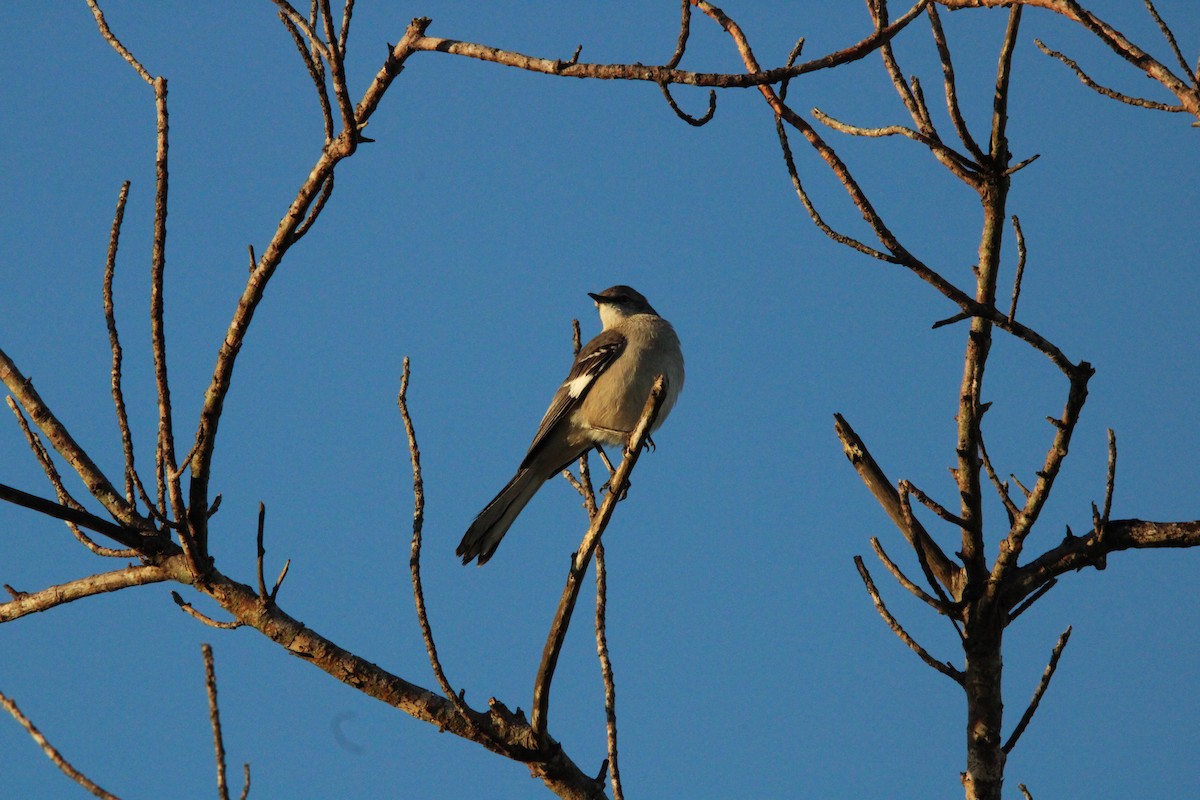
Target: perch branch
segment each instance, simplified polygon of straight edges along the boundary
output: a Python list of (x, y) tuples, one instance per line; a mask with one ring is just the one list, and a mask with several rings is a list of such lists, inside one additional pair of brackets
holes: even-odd
[(666, 393), (666, 378), (659, 375), (651, 391), (639, 420), (631, 433), (620, 464), (610, 482), (610, 487), (579, 548), (572, 558), (567, 580), (550, 629), (535, 682), (531, 726), (539, 746), (545, 746), (551, 682), (585, 573), (594, 551), (614, 512), (616, 504), (627, 485), (629, 477), (642, 451)]

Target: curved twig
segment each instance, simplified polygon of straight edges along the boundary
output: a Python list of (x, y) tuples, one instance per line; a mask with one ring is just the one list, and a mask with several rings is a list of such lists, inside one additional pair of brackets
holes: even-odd
[(1060, 61), (1073, 71), (1083, 84), (1102, 95), (1126, 104), (1137, 107), (1173, 113), (1185, 112), (1188, 110), (1182, 105), (1172, 105), (1125, 94), (1100, 84), (1092, 78), (1081, 68), (1077, 62), (1064, 54), (1047, 46), (1040, 39), (1035, 39), (1035, 45), (1045, 54)]
[(705, 125), (714, 117), (716, 109), (716, 91), (710, 89), (707, 112), (701, 117), (693, 117), (678, 106), (671, 93), (666, 82), (659, 82), (659, 86), (665, 99), (672, 110), (680, 119), (695, 127), (699, 127)]
[[(401, 382), (397, 400), (409, 447), (413, 479), (414, 511), (409, 563), (414, 596), (414, 604), (425, 647), (436, 679), (443, 693), (460, 713), (465, 723), (470, 726), (475, 725), (469, 709), (459, 693), (455, 692), (447, 678), (440, 661), (426, 609), (420, 573), (420, 560), (424, 514), (424, 502), (423, 479), (420, 461), (420, 451), (417, 441), (414, 427), (407, 403), (407, 392), (410, 375), (410, 359), (406, 356), (403, 362)], [(499, 747), (503, 743), (495, 742)]]

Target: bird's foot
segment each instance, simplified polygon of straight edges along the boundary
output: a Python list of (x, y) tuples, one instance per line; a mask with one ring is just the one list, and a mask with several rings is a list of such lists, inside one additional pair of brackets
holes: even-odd
[[(617, 498), (617, 502), (624, 501), (627, 497), (628, 491), (631, 485), (630, 481), (626, 481)], [(610, 481), (605, 483), (600, 490), (602, 495), (612, 491), (612, 481), (610, 478)]]

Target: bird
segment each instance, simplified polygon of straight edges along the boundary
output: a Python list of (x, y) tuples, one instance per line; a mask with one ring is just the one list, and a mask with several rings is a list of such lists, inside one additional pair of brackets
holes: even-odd
[(684, 363), (678, 336), (670, 323), (658, 314), (642, 294), (627, 285), (616, 285), (597, 293), (588, 293), (598, 310), (603, 330), (581, 348), (565, 380), (558, 388), (515, 475), (473, 520), (455, 552), (466, 566), (473, 558), (482, 567), (492, 556), (511, 525), (543, 484), (595, 446), (625, 444), (639, 419), (656, 378), (661, 374), (666, 378), (665, 394), (651, 434), (667, 419), (684, 385)]

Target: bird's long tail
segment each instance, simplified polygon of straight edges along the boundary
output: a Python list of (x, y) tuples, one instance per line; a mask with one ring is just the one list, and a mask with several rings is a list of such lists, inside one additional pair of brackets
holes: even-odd
[(485, 564), (491, 557), (514, 520), (540, 488), (544, 480), (527, 469), (521, 469), (486, 507), (480, 512), (466, 532), (455, 553), (461, 557), (464, 565), (477, 557), (479, 566)]

